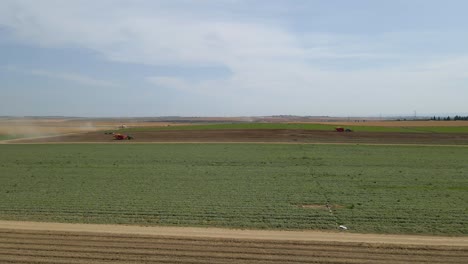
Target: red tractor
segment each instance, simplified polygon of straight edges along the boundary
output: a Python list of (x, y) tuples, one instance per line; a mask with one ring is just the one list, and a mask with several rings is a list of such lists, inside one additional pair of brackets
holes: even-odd
[(352, 130), (348, 128), (344, 129), (346, 128), (341, 127), (337, 127), (334, 129), (338, 132), (352, 132)]
[(114, 133), (116, 134), (113, 134), (114, 140), (132, 140), (133, 138), (132, 136), (118, 133)]

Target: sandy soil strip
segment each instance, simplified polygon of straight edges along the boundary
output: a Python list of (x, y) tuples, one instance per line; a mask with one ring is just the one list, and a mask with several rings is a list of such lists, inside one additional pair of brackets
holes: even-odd
[(99, 233), (122, 234), (152, 235), (209, 238), (253, 239), (270, 240), (295, 241), (310, 241), (343, 242), (376, 243), (393, 244), (416, 245), (451, 246), (468, 247), (468, 237), (417, 236), (415, 235), (396, 235), (374, 234), (360, 234), (340, 232), (298, 231), (245, 230), (228, 229), (216, 228), (186, 227), (173, 227), (155, 226), (149, 227), (121, 225), (81, 224), (57, 223), (35, 222), (5, 221), (0, 221), (0, 228), (5, 229), (44, 231), (77, 232), (90, 232)]

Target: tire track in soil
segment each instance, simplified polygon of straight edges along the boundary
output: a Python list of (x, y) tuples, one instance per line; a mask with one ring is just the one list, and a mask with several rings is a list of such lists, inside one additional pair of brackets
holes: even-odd
[[(306, 167), (308, 167), (308, 173), (311, 177), (317, 186), (325, 200), (325, 204), (324, 205), (333, 219), (334, 219), (334, 223), (336, 228), (339, 229), (340, 223), (341, 222), (338, 217), (334, 212), (332, 206), (332, 202), (330, 198), (327, 193), (327, 188), (321, 184), (321, 183), (318, 178), (318, 175), (314, 174), (313, 168), (310, 164)], [(300, 145), (303, 152), (303, 156), (307, 156), (307, 154), (304, 148), (304, 145)]]

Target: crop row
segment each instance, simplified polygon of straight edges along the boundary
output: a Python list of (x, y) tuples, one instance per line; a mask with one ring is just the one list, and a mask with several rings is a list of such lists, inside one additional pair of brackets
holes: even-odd
[[(462, 224), (467, 218), (466, 208), (468, 179), (467, 148), (447, 147), (354, 146), (320, 145), (200, 144), (143, 144), (127, 145), (73, 144), (69, 145), (0, 145), (0, 219), (17, 219), (47, 221), (183, 225), (196, 225), (253, 228), (276, 228), (287, 229), (336, 228), (336, 224), (345, 224), (354, 232), (401, 232), (451, 234), (468, 234), (468, 227)], [(333, 209), (331, 214), (326, 207), (327, 203)]]

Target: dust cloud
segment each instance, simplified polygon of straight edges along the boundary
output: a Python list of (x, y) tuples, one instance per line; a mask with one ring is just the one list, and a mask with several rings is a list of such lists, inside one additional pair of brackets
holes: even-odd
[(39, 119), (17, 118), (12, 119), (0, 119), (0, 137), (8, 138), (31, 137), (36, 137), (56, 135), (72, 133), (86, 132), (90, 132), (106, 128), (96, 126), (95, 122), (85, 121), (80, 121), (61, 119)]

